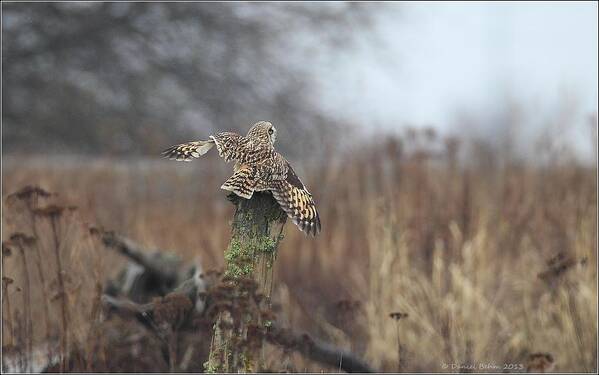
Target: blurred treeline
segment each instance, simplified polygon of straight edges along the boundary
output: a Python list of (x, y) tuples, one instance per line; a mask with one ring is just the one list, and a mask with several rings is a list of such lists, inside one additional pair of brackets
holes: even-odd
[(375, 8), (353, 3), (316, 4), (212, 3), (19, 3), (3, 4), (2, 72), (3, 76), (3, 153), (67, 153), (116, 155), (154, 154), (168, 143), (198, 137), (214, 130), (244, 130), (256, 120), (266, 119), (285, 126), (287, 135), (278, 146), (288, 154), (313, 153), (320, 149), (317, 142), (330, 137), (341, 124), (314, 106), (311, 79), (308, 70), (318, 52), (313, 46), (328, 48), (346, 48), (351, 45), (355, 35), (369, 30)]

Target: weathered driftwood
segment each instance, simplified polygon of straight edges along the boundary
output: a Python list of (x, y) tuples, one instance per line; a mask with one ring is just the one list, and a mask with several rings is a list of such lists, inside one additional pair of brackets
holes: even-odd
[[(242, 300), (247, 304), (255, 301), (247, 296), (251, 294), (262, 296), (262, 300), (257, 302), (257, 306), (237, 311), (233, 308), (226, 308), (221, 310), (216, 320), (209, 358), (206, 364), (206, 372), (255, 372), (261, 368), (261, 360), (262, 344), (257, 333), (265, 328), (271, 322), (263, 318), (260, 309), (269, 307), (273, 284), (273, 267), (279, 242), (282, 238), (282, 232), (287, 216), (270, 193), (254, 193), (251, 199), (240, 198), (233, 194), (227, 197), (236, 207), (232, 225), (232, 236), (225, 254), (225, 280), (232, 288), (231, 293), (236, 300)], [(258, 288), (254, 291), (243, 290), (243, 285), (248, 286), (248, 281), (253, 281)]]
[(162, 296), (172, 291), (174, 287), (191, 277), (195, 271), (195, 267), (187, 267), (175, 253), (162, 250), (148, 251), (134, 241), (111, 231), (104, 231), (94, 228), (92, 232), (99, 235), (104, 245), (115, 250), (131, 262), (119, 274), (116, 280), (109, 280), (105, 288), (105, 293), (112, 296), (123, 295), (136, 302), (145, 302), (156, 296)]

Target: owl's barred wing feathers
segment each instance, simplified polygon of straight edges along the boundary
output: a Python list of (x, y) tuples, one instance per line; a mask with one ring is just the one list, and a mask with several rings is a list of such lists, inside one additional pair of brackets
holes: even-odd
[(235, 133), (229, 132), (223, 132), (210, 136), (210, 140), (202, 141), (194, 141), (176, 145), (169, 148), (162, 152), (163, 156), (172, 160), (183, 161), (190, 161), (194, 158), (198, 158), (206, 153), (215, 145), (216, 145), (219, 155), (227, 161), (236, 160), (240, 157), (243, 151), (239, 144), (246, 138)]
[(298, 188), (285, 181), (273, 181), (271, 192), (281, 207), (298, 227), (302, 231), (309, 235), (310, 234), (316, 236), (321, 230), (321, 225), (319, 216), (314, 202), (311, 195), (307, 190)]
[(221, 132), (209, 137), (216, 143), (216, 144), (219, 155), (228, 162), (232, 160), (238, 160), (243, 155), (244, 151), (242, 145), (246, 138), (236, 133), (230, 132)]
[(290, 165), (287, 163), (288, 169), (287, 178), (284, 180), (272, 181), (270, 185), (273, 196), (277, 201), (281, 207), (298, 227), (302, 231), (309, 235), (316, 236), (321, 230), (321, 224), (319, 215), (311, 193), (307, 190)]
[(208, 141), (196, 141), (175, 145), (165, 150), (162, 154), (163, 156), (172, 160), (183, 161), (190, 161), (194, 158), (198, 158), (203, 155), (211, 149), (216, 143), (212, 140)]
[(255, 172), (249, 167), (245, 166), (237, 170), (221, 187), (221, 189), (227, 190), (232, 192), (239, 196), (247, 199), (251, 198), (255, 189), (256, 185)]

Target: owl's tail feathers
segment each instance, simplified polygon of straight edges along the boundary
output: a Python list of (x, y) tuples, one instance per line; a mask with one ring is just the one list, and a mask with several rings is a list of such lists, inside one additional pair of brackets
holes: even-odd
[(315, 236), (321, 232), (321, 224), (318, 212), (314, 201), (311, 194), (306, 190), (295, 186), (286, 181), (278, 181), (273, 183), (271, 191), (274, 197), (288, 216), (300, 230), (309, 235)]
[(250, 199), (252, 196), (256, 186), (256, 180), (250, 168), (241, 168), (234, 173), (230, 178), (225, 181), (221, 187), (221, 189), (230, 191), (243, 198)]
[(182, 161), (190, 161), (194, 158), (198, 158), (203, 155), (207, 153), (216, 143), (212, 140), (207, 141), (196, 141), (175, 145), (169, 148), (162, 152), (162, 155), (166, 158), (173, 160)]

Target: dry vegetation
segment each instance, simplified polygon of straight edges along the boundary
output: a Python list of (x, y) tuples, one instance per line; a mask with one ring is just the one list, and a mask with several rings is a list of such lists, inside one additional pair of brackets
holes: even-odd
[[(596, 169), (569, 162), (552, 162), (551, 167), (527, 164), (461, 150), (458, 141), (438, 140), (432, 132), (388, 139), (382, 147), (364, 146), (359, 153), (334, 153), (327, 164), (296, 167), (317, 199), (323, 223), (323, 234), (315, 239), (306, 237), (288, 223), (276, 265), (274, 308), (280, 321), (359, 354), (374, 367), (386, 371), (457, 371), (456, 366), (500, 366), (485, 370), (522, 372), (526, 370), (597, 371), (597, 222)], [(76, 363), (64, 362), (62, 369), (97, 370), (170, 370), (161, 359), (156, 340), (143, 335), (143, 327), (117, 320), (103, 321), (99, 305), (102, 286), (124, 261), (106, 249), (87, 231), (90, 224), (119, 232), (150, 248), (171, 249), (191, 263), (198, 259), (206, 269), (221, 269), (233, 208), (218, 189), (229, 169), (212, 156), (194, 163), (111, 160), (54, 162), (5, 158), (3, 167), (3, 353), (26, 362), (25, 353), (32, 350), (44, 357), (48, 341), (53, 356), (77, 347), (81, 354)], [(310, 371), (328, 370), (291, 352), (271, 350), (266, 366), (273, 370)], [(45, 198), (31, 191), (29, 197), (8, 196), (25, 185), (37, 185), (58, 195)], [(458, 163), (457, 154), (468, 154), (472, 163)], [(122, 340), (116, 343), (109, 340), (117, 331)], [(182, 354), (180, 362), (191, 361)]]

